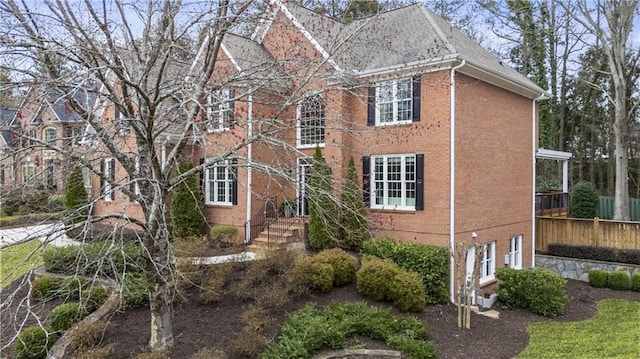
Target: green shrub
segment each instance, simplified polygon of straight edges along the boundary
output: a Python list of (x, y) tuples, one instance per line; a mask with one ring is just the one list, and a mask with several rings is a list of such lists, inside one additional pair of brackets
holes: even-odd
[(79, 165), (74, 166), (67, 179), (67, 183), (63, 200), (64, 207), (67, 211), (67, 217), (64, 222), (69, 225), (79, 223), (87, 219), (89, 212), (89, 203), (86, 190), (84, 186), (84, 181), (82, 171), (82, 167)]
[(389, 259), (380, 259), (376, 257), (368, 256), (362, 257), (362, 264), (360, 270), (356, 273), (357, 281), (357, 291), (366, 297), (376, 301), (386, 300), (390, 299), (389, 286), (399, 272), (399, 268), (394, 262)]
[(418, 273), (422, 279), (425, 290), (427, 304), (443, 303), (447, 302), (448, 297), (449, 259), (450, 255), (448, 249), (444, 247), (425, 245), (417, 243), (411, 243), (397, 242), (390, 238), (374, 238), (364, 242), (362, 248), (362, 253), (376, 256), (382, 258), (390, 258), (397, 264), (404, 269)]
[(217, 225), (212, 228), (210, 232), (210, 239), (216, 242), (220, 243), (224, 245), (232, 245), (236, 243), (238, 236), (238, 228), (234, 226), (226, 225)]
[(53, 213), (62, 211), (64, 208), (64, 196), (60, 195), (52, 195), (48, 197), (47, 204), (47, 208), (49, 212), (53, 212)]
[(338, 248), (334, 248), (323, 251), (316, 255), (317, 260), (324, 262), (332, 266), (333, 270), (333, 286), (342, 286), (353, 282), (356, 274), (356, 259), (348, 253), (343, 250)]
[[(202, 235), (205, 222), (202, 210), (202, 203), (200, 194), (194, 173), (176, 186), (173, 192), (171, 200), (171, 222), (173, 235), (178, 238), (183, 238)], [(181, 156), (178, 160), (178, 173), (183, 173), (192, 169), (193, 165)]]
[(640, 272), (635, 272), (631, 277), (631, 282), (630, 289), (634, 291), (640, 291)]
[(35, 279), (32, 284), (32, 288), (31, 297), (35, 299), (40, 299), (44, 300), (53, 298), (57, 295), (62, 279), (53, 276), (47, 275)]
[(61, 331), (68, 330), (71, 326), (73, 324), (83, 319), (87, 314), (85, 310), (81, 307), (79, 303), (75, 302), (65, 303), (58, 306), (53, 309), (50, 314), (50, 319), (51, 327), (56, 331)]
[(337, 206), (333, 198), (333, 187), (331, 171), (325, 160), (319, 147), (316, 147), (308, 181), (308, 202), (309, 206), (308, 225), (308, 236), (310, 247), (318, 251), (326, 249), (338, 247), (339, 218)]
[(404, 354), (404, 358), (413, 359), (438, 359), (435, 346), (431, 343), (423, 340), (419, 340), (399, 335), (392, 335), (387, 340), (389, 347), (398, 350)]
[(44, 264), (49, 272), (76, 275), (92, 276), (96, 274), (111, 278), (116, 278), (125, 272), (141, 272), (143, 260), (140, 254), (140, 248), (136, 245), (117, 246), (110, 242), (94, 242), (79, 246), (72, 246), (48, 248), (43, 255)]
[(608, 282), (608, 287), (615, 290), (628, 290), (630, 287), (630, 279), (627, 271), (614, 271), (609, 274)]
[(420, 312), (423, 310), (426, 303), (424, 286), (421, 278), (418, 273), (400, 270), (396, 275), (389, 287), (389, 296), (393, 302), (395, 307), (404, 312)]
[(93, 286), (88, 289), (82, 290), (80, 297), (80, 302), (83, 307), (87, 309), (85, 310), (90, 313), (96, 310), (105, 302), (109, 295), (109, 293), (105, 287), (99, 286)]
[(32, 326), (23, 329), (18, 336), (15, 343), (13, 353), (16, 359), (45, 359), (47, 356), (47, 352), (53, 345), (58, 338), (58, 337), (50, 327)]
[(122, 293), (124, 300), (126, 306), (131, 308), (140, 307), (148, 304), (149, 296), (149, 287), (146, 278), (141, 273), (127, 273), (124, 278), (124, 282), (122, 288)]
[(573, 186), (570, 193), (569, 213), (572, 218), (593, 218), (597, 215), (599, 203), (599, 196), (592, 184), (585, 181), (581, 181)]
[(595, 269), (597, 270), (591, 270), (589, 273), (589, 282), (592, 287), (601, 288), (603, 288), (607, 286), (608, 278), (609, 274), (605, 271), (600, 269)]
[(568, 299), (565, 289), (566, 281), (558, 275), (548, 270), (515, 270), (511, 268), (500, 268), (496, 270), (496, 277), (501, 281), (495, 291), (499, 297), (500, 301), (510, 308), (520, 308), (527, 309), (535, 313), (553, 318), (557, 317), (563, 313), (564, 307)]
[(341, 208), (342, 212), (341, 221), (341, 236), (342, 240), (341, 245), (345, 248), (354, 251), (359, 251), (363, 243), (368, 236), (368, 224), (367, 217), (368, 213), (366, 205), (363, 200), (362, 192), (359, 185), (358, 176), (353, 157), (350, 157), (347, 167), (347, 175), (343, 187), (341, 197)]
[(60, 285), (60, 296), (66, 300), (71, 300), (75, 301), (79, 300), (81, 291), (89, 287), (89, 279), (85, 277), (81, 276), (75, 276), (71, 277), (67, 277), (63, 279)]
[(332, 289), (334, 280), (334, 271), (332, 265), (313, 257), (305, 257), (296, 262), (292, 269), (291, 275), (292, 275), (295, 288), (294, 290), (299, 293), (304, 293), (304, 288), (314, 292), (326, 293)]

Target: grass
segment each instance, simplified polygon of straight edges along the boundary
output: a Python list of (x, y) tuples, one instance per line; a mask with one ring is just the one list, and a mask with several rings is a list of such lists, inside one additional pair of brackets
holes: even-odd
[(534, 323), (529, 326), (530, 342), (527, 348), (516, 358), (599, 358), (634, 359), (640, 356), (640, 302), (624, 300), (608, 299), (598, 302), (596, 315), (592, 318), (584, 321), (563, 323), (554, 322)]
[(34, 268), (42, 265), (42, 259), (39, 254), (40, 250), (41, 242), (37, 240), (34, 240), (24, 243), (0, 249), (0, 288), (7, 286), (15, 279), (27, 273), (32, 267)]

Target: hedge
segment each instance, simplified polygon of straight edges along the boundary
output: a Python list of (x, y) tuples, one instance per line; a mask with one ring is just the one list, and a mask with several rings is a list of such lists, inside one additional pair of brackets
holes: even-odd
[(57, 335), (52, 328), (35, 325), (23, 329), (16, 339), (13, 352), (15, 359), (46, 359), (48, 351), (59, 337)]
[(548, 246), (548, 254), (556, 256), (575, 258), (581, 259), (602, 261), (623, 263), (640, 265), (640, 249), (621, 249), (606, 247), (575, 245), (571, 245), (556, 243), (550, 243)]
[(95, 242), (93, 243), (88, 243), (82, 246), (71, 246), (47, 249), (43, 255), (44, 264), (48, 271), (54, 273), (92, 276), (96, 274), (107, 277), (114, 278), (125, 272), (141, 272), (143, 260), (140, 254), (139, 246), (133, 245), (127, 245), (123, 247), (113, 246), (112, 242)]
[(376, 256), (382, 258), (389, 258), (402, 268), (418, 273), (421, 277), (425, 287), (427, 304), (446, 303), (448, 299), (449, 262), (450, 254), (448, 248), (414, 243), (398, 242), (390, 238), (373, 238), (364, 242), (362, 246), (362, 254), (367, 254)]
[(517, 270), (510, 268), (500, 268), (496, 270), (496, 277), (501, 281), (496, 289), (500, 301), (508, 308), (522, 308), (548, 317), (555, 318), (559, 316), (563, 313), (564, 307), (569, 298), (566, 292), (565, 287), (567, 281), (559, 276), (559, 275), (547, 270)]

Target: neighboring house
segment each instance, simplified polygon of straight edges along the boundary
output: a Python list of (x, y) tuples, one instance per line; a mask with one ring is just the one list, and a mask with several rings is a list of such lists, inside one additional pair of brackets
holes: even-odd
[[(251, 39), (227, 34), (221, 46), (219, 71), (213, 76), (211, 97), (204, 100), (201, 135), (207, 145), (194, 144), (186, 151), (196, 165), (267, 127), (264, 123), (288, 122), (293, 128), (280, 134), (294, 149), (290, 151), (258, 141), (239, 150), (235, 159), (209, 167), (200, 179), (208, 223), (250, 228), (248, 220), (264, 206), (265, 198), (291, 196), (298, 198), (298, 215), (307, 215), (305, 185), (314, 148), (321, 147), (339, 190), (349, 157), (355, 157), (362, 180), (363, 195), (369, 207), (372, 229), (378, 235), (389, 235), (400, 240), (455, 248), (481, 243), (479, 287), (495, 285), (495, 269), (506, 266), (522, 268), (534, 265), (534, 169), (537, 146), (538, 102), (547, 93), (422, 5), (412, 5), (348, 24), (342, 23), (294, 4), (275, 0), (269, 5), (269, 17), (261, 21)], [(242, 80), (221, 88), (214, 85), (230, 78), (259, 77), (255, 69), (288, 75), (286, 84), (269, 86), (270, 90), (250, 91)], [(244, 164), (249, 163), (272, 163), (291, 177), (282, 189), (274, 178)], [(104, 199), (93, 208), (99, 215), (121, 208), (112, 188), (103, 187)], [(113, 178), (119, 177), (116, 162), (106, 159), (101, 168)], [(284, 97), (291, 98), (298, 94), (296, 103), (289, 105), (277, 102)], [(277, 70), (260, 64), (278, 62)], [(193, 59), (195, 69), (202, 58)], [(454, 271), (452, 263), (452, 297)]]
[(14, 109), (0, 108), (0, 193), (3, 193), (14, 188), (15, 178), (15, 172), (13, 159), (15, 155), (15, 149), (18, 143), (15, 135), (12, 130), (12, 124), (17, 111)]

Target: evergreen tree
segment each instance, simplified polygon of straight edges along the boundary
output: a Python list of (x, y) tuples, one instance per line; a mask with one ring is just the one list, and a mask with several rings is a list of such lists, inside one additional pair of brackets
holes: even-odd
[(599, 198), (598, 194), (590, 182), (582, 181), (573, 186), (570, 195), (570, 208), (569, 206), (570, 217), (575, 218), (586, 218), (590, 219), (595, 217), (597, 215), (599, 203)]
[(342, 220), (342, 224), (341, 228), (344, 248), (355, 251), (359, 251), (363, 241), (368, 237), (367, 209), (362, 197), (361, 190), (358, 184), (358, 176), (353, 157), (351, 157), (348, 163), (346, 179), (341, 196)]
[(87, 194), (84, 185), (82, 170), (81, 166), (77, 165), (73, 167), (73, 168), (67, 179), (67, 184), (64, 196), (64, 206), (68, 213), (66, 219), (67, 224), (74, 224), (87, 219), (89, 208)]
[[(182, 237), (199, 236), (203, 234), (204, 218), (201, 208), (201, 201), (195, 175), (192, 175), (176, 186), (173, 192), (171, 200), (171, 216), (172, 232), (175, 237)], [(183, 173), (193, 168), (192, 164), (181, 158), (178, 164), (178, 172)]]
[(308, 185), (309, 195), (308, 194), (309, 204), (308, 231), (309, 242), (312, 248), (316, 250), (321, 250), (338, 246), (337, 236), (338, 232), (338, 209), (332, 195), (332, 188), (331, 172), (324, 159), (320, 148), (316, 147)]

